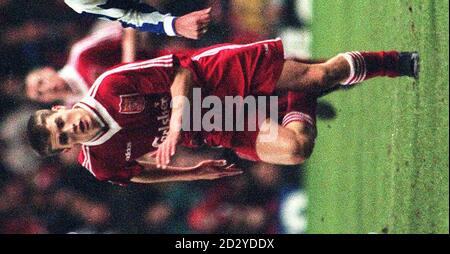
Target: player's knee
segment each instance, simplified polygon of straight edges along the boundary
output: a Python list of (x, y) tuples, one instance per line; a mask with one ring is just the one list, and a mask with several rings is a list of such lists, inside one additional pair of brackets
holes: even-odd
[(288, 152), (289, 150), (288, 155), (287, 164), (294, 165), (298, 165), (304, 163), (305, 159), (306, 160), (302, 154), (301, 147), (297, 142), (293, 141), (291, 146), (289, 147)]
[(301, 135), (299, 143), (300, 142), (301, 142), (303, 154), (302, 154), (305, 160), (309, 159), (311, 157), (313, 150), (315, 142), (315, 138), (311, 135)]
[(303, 163), (311, 156), (313, 149), (314, 145), (314, 141), (312, 137), (307, 136), (309, 135), (302, 134), (298, 134), (300, 135), (297, 135), (296, 139), (291, 140), (288, 145), (288, 163), (294, 165), (302, 164)]

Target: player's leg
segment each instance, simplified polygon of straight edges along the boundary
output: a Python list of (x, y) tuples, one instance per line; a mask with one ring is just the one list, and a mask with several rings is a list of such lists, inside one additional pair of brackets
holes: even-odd
[(324, 63), (329, 59), (320, 59), (322, 58), (316, 59), (303, 58), (293, 57), (288, 57), (290, 58), (286, 58), (286, 60), (290, 60), (301, 63), (306, 64), (317, 64)]
[[(343, 89), (347, 90), (352, 88), (355, 86), (345, 86), (340, 84), (336, 84), (336, 85), (326, 90), (320, 92), (314, 95), (317, 97), (322, 97), (327, 95), (338, 90)], [(329, 59), (308, 59), (292, 57), (293, 58), (288, 58), (285, 60), (290, 60), (301, 63), (306, 64), (320, 64), (324, 63)]]
[[(270, 119), (266, 119), (261, 126), (255, 145), (256, 153), (261, 161), (268, 163), (282, 165), (295, 165), (303, 163), (311, 154), (314, 144), (315, 134), (302, 122), (292, 122), (286, 126), (282, 126)], [(275, 138), (268, 138), (268, 135), (276, 135)]]
[(276, 90), (287, 90), (310, 93), (311, 94), (318, 94), (324, 91), (331, 89), (344, 80), (350, 75), (350, 67), (346, 59), (340, 56), (337, 56), (323, 63), (314, 64), (310, 64), (289, 60), (284, 61), (283, 69), (279, 79), (276, 85)]
[(289, 90), (306, 92), (315, 94), (319, 94), (323, 92), (335, 88), (337, 84), (350, 85), (375, 77), (380, 77), (384, 76), (391, 77), (406, 76), (418, 78), (418, 63), (419, 59), (417, 53), (400, 53), (396, 51), (382, 51), (380, 52), (348, 52), (334, 57), (324, 63), (314, 64), (306, 64), (299, 62), (288, 60), (285, 61), (281, 75), (276, 87), (279, 90)]
[[(282, 125), (276, 125), (273, 123), (268, 122), (265, 126), (261, 126), (260, 132), (256, 140), (256, 151), (260, 159), (266, 162), (278, 164), (298, 164), (309, 158), (313, 151), (315, 139), (317, 135), (316, 123), (316, 113), (317, 99), (314, 95), (290, 91), (279, 99), (287, 99), (287, 106), (283, 111), (280, 116), (282, 116), (282, 121), (278, 121)], [(261, 136), (268, 127), (277, 127), (279, 131), (277, 139), (272, 142), (263, 142)]]

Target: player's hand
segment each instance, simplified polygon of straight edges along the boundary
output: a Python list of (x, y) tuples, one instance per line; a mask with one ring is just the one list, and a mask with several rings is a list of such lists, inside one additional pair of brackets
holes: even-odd
[(180, 139), (180, 131), (169, 131), (169, 133), (167, 137), (163, 143), (159, 145), (158, 149), (156, 152), (155, 156), (156, 160), (157, 168), (161, 168), (165, 169), (170, 162), (170, 158), (175, 154), (176, 150), (176, 146)]
[(210, 22), (211, 18), (211, 8), (207, 8), (202, 10), (190, 13), (180, 17), (176, 18), (175, 23), (175, 30), (178, 35), (191, 39), (198, 39), (207, 32), (207, 28)]
[(208, 165), (204, 165), (201, 167), (195, 170), (194, 175), (188, 180), (214, 180), (220, 178), (234, 176), (239, 175), (243, 173), (243, 171), (235, 166), (234, 164), (229, 165), (225, 165), (228, 163), (224, 160), (222, 161), (218, 160), (220, 161), (214, 161), (214, 163)]

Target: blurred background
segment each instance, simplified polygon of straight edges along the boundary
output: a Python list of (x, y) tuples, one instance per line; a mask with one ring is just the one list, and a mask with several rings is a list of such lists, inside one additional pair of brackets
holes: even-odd
[[(34, 1), (26, 0), (0, 0), (0, 198), (0, 233), (160, 233), (303, 233), (306, 229), (306, 214), (307, 198), (303, 190), (305, 168), (293, 167), (280, 167), (242, 161), (241, 165), (246, 169), (244, 175), (228, 179), (164, 184), (118, 186), (95, 180), (91, 174), (76, 163), (76, 151), (52, 158), (43, 160), (35, 156), (26, 143), (25, 126), (31, 112), (42, 107), (50, 107), (58, 102), (43, 104), (29, 101), (24, 94), (24, 79), (27, 73), (37, 67), (47, 65), (59, 70), (65, 65), (71, 46), (98, 26), (99, 20), (78, 14), (64, 4), (63, 0)], [(179, 16), (211, 5), (213, 20), (207, 34), (200, 40), (196, 41), (145, 33), (140, 35), (139, 49), (148, 50), (161, 50), (177, 48), (196, 48), (224, 42), (245, 43), (268, 38), (281, 37), (284, 42), (287, 56), (309, 58), (311, 37), (309, 32), (311, 16), (311, 0), (151, 0), (146, 2), (164, 12)]]

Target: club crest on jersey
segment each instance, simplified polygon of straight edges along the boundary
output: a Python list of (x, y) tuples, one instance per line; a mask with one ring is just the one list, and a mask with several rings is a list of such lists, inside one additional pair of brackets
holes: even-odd
[(145, 108), (145, 97), (139, 94), (128, 94), (126, 95), (120, 95), (119, 110), (120, 113), (125, 114), (134, 114), (141, 113)]

